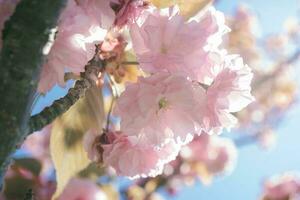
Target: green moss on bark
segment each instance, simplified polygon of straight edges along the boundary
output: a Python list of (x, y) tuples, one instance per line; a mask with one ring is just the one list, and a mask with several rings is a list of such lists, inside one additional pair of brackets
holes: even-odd
[(48, 39), (48, 35), (51, 28), (55, 27), (60, 11), (65, 6), (65, 0), (22, 0), (16, 8), (15, 12), (8, 22), (7, 21), (3, 33), (3, 46), (0, 55), (0, 142), (0, 185), (2, 185), (2, 180), (5, 172), (10, 162), (10, 158), (17, 148), (23, 141), (26, 136), (27, 122), (30, 116), (30, 102), (32, 102), (32, 94), (35, 92), (39, 70), (44, 58), (42, 50)]

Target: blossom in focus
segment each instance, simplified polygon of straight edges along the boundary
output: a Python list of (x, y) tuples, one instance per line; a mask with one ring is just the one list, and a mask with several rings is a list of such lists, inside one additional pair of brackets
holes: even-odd
[(291, 200), (298, 200), (300, 197), (300, 181), (299, 177), (292, 173), (287, 173), (280, 176), (273, 177), (265, 182), (263, 197), (263, 200)]
[(251, 92), (251, 82), (253, 75), (250, 68), (244, 64), (242, 58), (235, 55), (229, 55), (225, 57), (224, 62), (211, 68), (212, 82), (207, 91), (204, 121), (204, 130), (207, 132), (214, 132), (219, 133), (223, 127), (230, 128), (238, 121), (231, 113), (240, 111), (244, 108), (249, 104), (254, 101), (254, 99), (250, 92)]
[[(84, 67), (95, 54), (95, 44), (99, 43), (104, 40), (107, 30), (102, 28), (102, 23), (99, 13), (106, 12), (108, 11), (101, 11), (106, 8), (105, 4), (109, 2), (103, 1), (99, 1), (103, 3), (96, 1), (78, 1), (82, 3), (77, 4), (74, 0), (69, 0), (67, 6), (60, 17), (57, 34), (56, 34), (54, 43), (47, 57), (41, 73), (40, 82), (39, 81), (38, 91), (44, 93), (51, 89), (55, 84), (64, 85), (64, 71), (70, 71), (76, 74), (84, 71)], [(115, 16), (111, 16), (112, 20)]]
[(126, 134), (144, 138), (152, 144), (158, 146), (162, 146), (171, 139), (173, 139), (179, 144), (183, 144), (190, 141), (194, 134), (198, 134), (201, 133), (200, 121), (197, 120), (201, 113), (194, 111), (197, 104), (203, 104), (204, 100), (205, 90), (200, 87), (196, 87), (189, 81), (186, 78), (179, 75), (171, 75), (165, 72), (166, 73), (158, 73), (146, 78), (139, 78), (138, 82), (133, 84), (129, 84), (121, 95), (116, 104), (115, 113), (121, 117), (121, 130)]
[(105, 193), (101, 190), (99, 186), (89, 180), (81, 179), (77, 179), (73, 178), (75, 179), (71, 179), (60, 196), (59, 195), (58, 200), (106, 200), (108, 199)]
[[(224, 16), (213, 8), (208, 9), (202, 13), (197, 17), (192, 18), (190, 21), (186, 22), (183, 16), (180, 15), (178, 8), (177, 6), (172, 7), (160, 10), (151, 10), (143, 14), (146, 16), (144, 22), (132, 24), (130, 27), (130, 31), (132, 39), (133, 47), (137, 56), (140, 66), (144, 71), (152, 73), (167, 71), (173, 73), (179, 73), (194, 80), (198, 80), (202, 77), (197, 77), (197, 74), (201, 76), (204, 74), (196, 73), (204, 65), (211, 65), (214, 63), (210, 59), (208, 48), (205, 51), (205, 47), (217, 47), (221, 40), (221, 36), (226, 32), (227, 28), (224, 24)], [(209, 43), (216, 43), (214, 45)]]
[[(162, 148), (158, 149), (146, 143), (144, 143), (134, 136), (127, 136), (123, 134), (115, 134), (116, 137), (112, 143), (103, 145), (102, 146), (104, 150), (103, 155), (103, 161), (105, 165), (113, 167), (118, 175), (126, 176), (131, 178), (148, 177), (148, 176), (153, 177), (157, 175), (162, 173), (163, 165), (175, 159), (179, 151), (179, 146), (172, 141), (168, 143)], [(113, 134), (115, 133), (107, 133), (109, 134)]]

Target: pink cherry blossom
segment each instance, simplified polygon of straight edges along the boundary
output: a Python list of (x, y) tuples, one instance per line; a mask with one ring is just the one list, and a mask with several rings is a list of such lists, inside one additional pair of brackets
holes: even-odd
[(201, 135), (194, 138), (194, 140), (185, 147), (183, 149), (182, 155), (188, 160), (195, 162), (196, 161), (202, 163), (206, 168), (209, 173), (214, 174), (218, 174), (227, 172), (231, 172), (235, 165), (237, 157), (237, 151), (235, 146), (231, 140), (227, 138), (223, 138), (218, 136), (211, 136), (203, 132)]
[[(230, 128), (235, 124), (237, 120), (231, 113), (239, 111), (255, 100), (251, 94), (251, 86), (250, 86), (253, 75), (250, 68), (244, 64), (242, 58), (234, 55), (229, 55), (231, 56), (226, 56), (223, 63), (214, 66), (211, 70), (211, 81), (212, 83), (209, 87), (207, 91), (205, 111), (204, 118), (204, 129), (208, 132), (220, 132), (223, 127)], [(203, 110), (203, 107), (198, 108)]]
[(223, 138), (215, 136), (212, 136), (212, 138), (209, 151), (208, 152), (208, 158), (205, 163), (209, 172), (213, 174), (228, 173), (232, 172), (232, 171), (235, 166), (235, 165), (237, 158), (237, 150), (234, 144), (231, 140), (227, 138)]
[(97, 145), (96, 141), (100, 136), (99, 132), (97, 130), (91, 129), (85, 134), (83, 140), (83, 144), (84, 148), (88, 155), (88, 158), (93, 161), (96, 162), (100, 160), (100, 156), (98, 151), (97, 149)]
[[(100, 1), (104, 3), (99, 5), (98, 1), (89, 1), (81, 0), (79, 5), (73, 0), (69, 0), (66, 8), (62, 14), (58, 26), (58, 32), (56, 35), (54, 43), (48, 55), (44, 66), (43, 67), (39, 84), (38, 91), (44, 93), (51, 89), (55, 84), (64, 85), (64, 71), (70, 71), (74, 73), (78, 73), (84, 71), (84, 67), (87, 63), (95, 54), (95, 44), (99, 43), (104, 40), (107, 31), (100, 26), (102, 22), (99, 13), (102, 13), (103, 8), (107, 7), (105, 4), (106, 1)], [(98, 12), (94, 11), (97, 7)]]
[(201, 133), (201, 135), (196, 137), (194, 137), (193, 141), (192, 141), (188, 144), (182, 147), (181, 151), (180, 153), (182, 157), (188, 160), (195, 160), (193, 161), (200, 160), (206, 160), (207, 158), (207, 152), (209, 148), (211, 137), (206, 133)]
[(22, 146), (22, 150), (23, 149), (31, 153), (33, 157), (38, 159), (42, 164), (42, 174), (45, 175), (49, 172), (49, 170), (53, 168), (53, 164), (50, 155), (49, 147), (50, 143), (50, 137), (52, 128), (52, 124), (45, 126), (42, 130), (35, 132), (28, 136)]
[(111, 4), (117, 14), (116, 13), (115, 25), (119, 27), (135, 22), (142, 12), (147, 6), (147, 2), (143, 0), (111, 0)]
[(264, 199), (273, 200), (289, 199), (294, 200), (298, 200), (300, 196), (300, 181), (299, 177), (292, 173), (287, 173), (280, 176), (273, 177), (269, 180), (266, 181), (265, 184)]
[(125, 90), (121, 95), (116, 104), (115, 113), (121, 117), (121, 129), (125, 134), (134, 135), (145, 138), (153, 144), (160, 146), (164, 145), (168, 140), (173, 139), (179, 144), (187, 143), (191, 140), (194, 134), (198, 134), (201, 132), (200, 121), (194, 120), (200, 118), (201, 112), (196, 111), (195, 109), (198, 104), (204, 104), (205, 95), (205, 91), (203, 88), (194, 86), (193, 84), (184, 77), (179, 75), (171, 75), (168, 73), (158, 73), (146, 78), (140, 78), (137, 83), (128, 85)]
[(19, 1), (20, 0), (0, 0), (0, 50), (1, 52), (2, 42), (2, 31), (4, 28), (5, 23), (10, 17), (13, 13), (15, 9), (15, 7)]
[(107, 29), (111, 28), (112, 25), (115, 19), (115, 15), (113, 10), (111, 9), (110, 2), (109, 0), (77, 0), (79, 6), (93, 19), (99, 22), (99, 23), (103, 28)]
[(144, 71), (152, 73), (164, 71), (180, 73), (193, 79), (197, 80), (199, 73), (194, 73), (203, 65), (210, 65), (213, 63), (209, 59), (209, 49), (218, 45), (209, 44), (215, 42), (220, 43), (222, 34), (227, 30), (224, 24), (224, 16), (213, 8), (208, 9), (203, 13), (201, 13), (187, 22), (185, 20), (179, 13), (178, 7), (172, 7), (166, 9), (149, 11), (145, 13), (146, 18), (144, 22), (132, 24), (130, 27), (130, 31), (132, 39), (133, 47), (137, 55), (140, 66)]
[(131, 178), (148, 177), (148, 176), (153, 177), (157, 175), (162, 173), (164, 164), (165, 164), (175, 159), (179, 151), (179, 146), (177, 145), (171, 140), (162, 148), (156, 148), (149, 144), (144, 142), (138, 138), (134, 136), (127, 136), (123, 134), (121, 135), (115, 134), (116, 138), (111, 144), (107, 144), (102, 146), (104, 150), (103, 155), (103, 162), (108, 166), (113, 167), (118, 175), (126, 176)]
[(77, 179), (73, 178), (75, 179), (71, 179), (60, 196), (59, 196), (58, 200), (106, 200), (108, 199), (106, 194), (101, 190), (99, 186), (89, 180), (81, 179)]

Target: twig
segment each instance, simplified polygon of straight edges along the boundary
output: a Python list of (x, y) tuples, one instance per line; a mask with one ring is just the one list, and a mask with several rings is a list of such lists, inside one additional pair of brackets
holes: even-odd
[(45, 126), (51, 123), (54, 119), (62, 114), (68, 110), (71, 106), (75, 104), (75, 102), (85, 95), (86, 90), (90, 88), (92, 85), (96, 85), (96, 81), (93, 77), (97, 77), (99, 73), (103, 71), (105, 67), (104, 61), (100, 60), (98, 57), (98, 47), (94, 57), (85, 67), (85, 71), (81, 75), (81, 80), (76, 81), (75, 86), (68, 91), (67, 95), (62, 98), (55, 101), (51, 106), (47, 107), (41, 112), (31, 117), (29, 121), (29, 126), (28, 134), (37, 131), (41, 129)]
[(135, 61), (125, 61), (127, 62), (123, 62), (120, 64), (125, 65), (139, 65), (139, 63)]
[(110, 124), (110, 119), (111, 115), (114, 102), (114, 97), (112, 97), (112, 98), (109, 109), (107, 115), (106, 123), (106, 127), (105, 131), (108, 132)]
[(279, 74), (284, 70), (286, 66), (292, 64), (297, 61), (300, 56), (300, 49), (297, 49), (293, 55), (287, 59), (279, 63), (275, 66), (275, 71), (268, 75), (266, 75), (262, 78), (256, 81), (253, 85), (253, 89), (259, 88), (263, 84), (275, 77)]

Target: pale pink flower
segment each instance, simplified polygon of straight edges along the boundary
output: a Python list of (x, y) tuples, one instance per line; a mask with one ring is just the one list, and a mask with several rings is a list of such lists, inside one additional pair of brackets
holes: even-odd
[(148, 3), (146, 1), (142, 0), (111, 0), (111, 5), (114, 10), (115, 10), (116, 14), (116, 18), (114, 24), (119, 27), (121, 27), (131, 23), (135, 22), (142, 12), (147, 6)]
[(20, 1), (18, 0), (0, 0), (0, 50), (1, 52), (2, 42), (2, 32), (4, 28), (5, 23), (10, 17), (13, 13), (17, 4)]
[(100, 160), (101, 156), (98, 151), (97, 148), (97, 139), (100, 139), (100, 134), (97, 130), (93, 129), (92, 129), (85, 133), (83, 140), (83, 146), (88, 155), (88, 158), (93, 161), (96, 162)]
[(172, 160), (174, 160), (177, 155), (179, 151), (179, 146), (175, 144), (172, 140), (166, 144), (163, 148), (156, 148), (148, 144), (150, 143), (145, 143), (134, 136), (127, 136), (123, 134), (121, 135), (116, 134), (116, 139), (110, 144), (102, 145), (104, 150), (103, 155), (103, 162), (108, 166), (113, 167), (118, 175), (125, 176), (132, 178), (147, 177), (153, 177), (157, 175), (162, 173), (164, 165)]
[(53, 168), (53, 164), (51, 158), (49, 149), (50, 141), (50, 137), (52, 128), (52, 124), (46, 126), (41, 130), (33, 133), (27, 137), (22, 146), (22, 149), (31, 153), (34, 158), (38, 159), (42, 164), (42, 174), (45, 175), (49, 172), (49, 170)]
[[(59, 19), (58, 29), (53, 46), (52, 46), (42, 70), (39, 84), (38, 91), (44, 93), (51, 89), (56, 84), (64, 86), (64, 71), (70, 71), (77, 74), (84, 71), (84, 67), (95, 54), (95, 44), (99, 43), (104, 40), (107, 31), (101, 27), (101, 19), (98, 19), (94, 11), (95, 7), (93, 7), (96, 2), (88, 3), (89, 1), (82, 0), (82, 5), (77, 3), (73, 0), (69, 0), (66, 8)], [(100, 5), (96, 8), (99, 8), (98, 12), (102, 14), (102, 10)]]
[(242, 109), (252, 102), (254, 101), (254, 99), (250, 92), (251, 92), (251, 82), (253, 75), (250, 68), (244, 64), (242, 58), (234, 55), (229, 55), (231, 56), (226, 56), (223, 63), (214, 66), (211, 70), (211, 74), (207, 78), (210, 80), (211, 84), (208, 88), (207, 92), (206, 101), (206, 105), (199, 108), (201, 110), (205, 109), (203, 123), (205, 131), (210, 132), (215, 132), (219, 133), (223, 127), (230, 128), (238, 121), (231, 113), (240, 111)]
[(224, 25), (224, 16), (218, 12), (213, 8), (208, 9), (201, 13), (196, 17), (187, 22), (185, 20), (179, 13), (178, 6), (165, 9), (145, 12), (146, 19), (142, 22), (137, 23), (130, 25), (130, 31), (132, 39), (133, 47), (137, 55), (140, 66), (144, 71), (152, 73), (164, 71), (183, 74), (197, 81), (199, 73), (194, 73), (203, 65), (211, 65), (212, 62), (209, 57), (208, 47), (217, 46), (208, 43), (217, 42), (219, 45), (222, 36), (226, 29)]
[(211, 136), (206, 133), (201, 133), (200, 136), (196, 136), (190, 143), (182, 147), (181, 150), (180, 154), (184, 159), (196, 161), (199, 160), (207, 160), (207, 152), (209, 148), (211, 137)]
[(86, 179), (78, 179), (72, 178), (69, 182), (62, 193), (59, 197), (58, 200), (106, 200), (108, 199), (106, 194), (100, 189), (101, 188), (91, 181)]
[(106, 29), (107, 29), (111, 28), (115, 19), (115, 15), (113, 10), (111, 9), (110, 2), (112, 1), (108, 0), (77, 0), (78, 3), (81, 8), (93, 19), (99, 22), (100, 26)]
[(205, 162), (207, 168), (210, 173), (213, 174), (229, 173), (232, 172), (232, 171), (235, 166), (235, 165), (237, 158), (237, 151), (236, 147), (232, 141), (233, 140), (231, 140), (227, 138), (223, 138), (216, 136), (211, 136), (212, 138), (211, 139), (210, 146), (208, 150), (208, 156), (206, 161)]
[(299, 200), (300, 196), (300, 181), (299, 177), (294, 174), (290, 173), (287, 173), (280, 176), (277, 176), (273, 177), (265, 182), (264, 195), (264, 199), (273, 200), (289, 199), (294, 200)]
[(187, 160), (195, 162), (199, 162), (205, 166), (207, 171), (211, 174), (215, 175), (223, 173), (227, 173), (231, 172), (235, 165), (237, 158), (237, 152), (236, 148), (234, 144), (230, 139), (217, 136), (211, 136), (203, 132), (200, 136), (195, 137), (193, 141), (183, 148), (181, 154)]
[(40, 80), (38, 86), (38, 91), (42, 93), (45, 93), (51, 89), (55, 84), (60, 84), (58, 85), (64, 86), (65, 83), (64, 78), (64, 68), (59, 65), (49, 64), (51, 63), (55, 63), (55, 59), (51, 60), (53, 61), (50, 60), (46, 63), (43, 65), (42, 70), (40, 74)]
[(174, 139), (179, 145), (190, 141), (194, 134), (199, 134), (201, 131), (199, 124), (195, 119), (199, 119), (202, 113), (194, 109), (199, 104), (204, 104), (205, 95), (205, 91), (203, 88), (194, 86), (193, 84), (184, 77), (179, 75), (171, 75), (168, 73), (158, 73), (146, 78), (140, 78), (137, 83), (129, 84), (121, 95), (116, 104), (115, 113), (121, 117), (121, 129), (125, 134), (138, 136), (150, 141), (153, 145), (162, 146), (170, 139)]
[(257, 137), (260, 146), (265, 149), (268, 150), (272, 149), (276, 144), (277, 142), (277, 135), (273, 129), (267, 127), (265, 128), (260, 128), (262, 129), (260, 133), (258, 135), (258, 139)]

